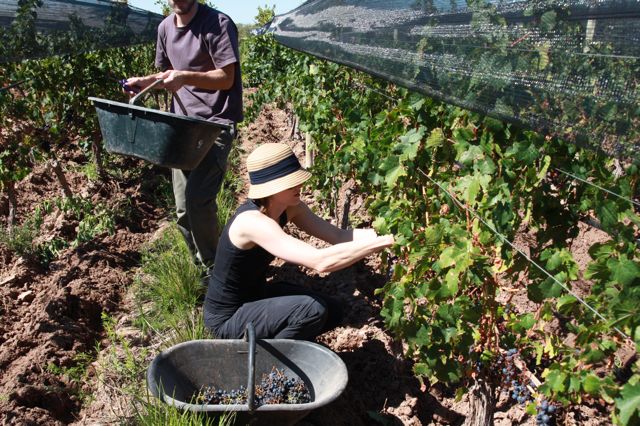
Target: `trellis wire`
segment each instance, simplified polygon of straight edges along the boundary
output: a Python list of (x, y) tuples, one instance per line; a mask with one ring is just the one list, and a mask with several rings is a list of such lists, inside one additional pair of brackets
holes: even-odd
[(601, 190), (607, 193), (617, 197), (625, 201), (633, 204), (640, 207), (640, 203), (634, 201), (616, 193), (594, 183), (590, 182), (575, 175), (558, 168), (554, 168), (555, 170), (581, 182), (585, 183)]
[[(625, 197), (603, 187), (594, 183), (588, 181), (563, 170), (555, 167), (553, 169), (564, 174), (569, 176), (577, 180), (592, 186), (605, 192), (615, 196), (625, 201), (633, 204), (640, 207), (640, 203)], [(365, 84), (354, 82), (352, 84), (360, 88), (368, 90), (395, 102), (400, 102), (400, 99), (391, 96), (384, 93)]]
[[(478, 219), (497, 236), (520, 254), (527, 260), (536, 267), (544, 274), (551, 279), (595, 314), (595, 315), (606, 323), (611, 322), (601, 314), (594, 308), (590, 306), (587, 302), (558, 280), (529, 256), (517, 247), (509, 240), (486, 221), (474, 210), (464, 205), (452, 194), (445, 188), (419, 168), (417, 168), (418, 171), (450, 197), (458, 207), (470, 213)], [(626, 339), (633, 341), (630, 337), (618, 328), (614, 326), (612, 328), (619, 334)]]

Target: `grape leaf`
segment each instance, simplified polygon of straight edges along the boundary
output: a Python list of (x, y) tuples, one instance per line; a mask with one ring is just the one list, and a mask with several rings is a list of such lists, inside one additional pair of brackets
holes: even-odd
[(612, 201), (608, 200), (600, 201), (602, 200), (596, 200), (596, 212), (598, 217), (601, 221), (602, 225), (605, 230), (610, 230), (617, 224), (618, 220), (618, 208), (616, 203)]
[(631, 417), (637, 418), (640, 413), (640, 383), (633, 384), (627, 383), (623, 388), (621, 392), (621, 398), (616, 399), (616, 405), (620, 412), (620, 419), (624, 425), (630, 425)]
[(618, 261), (615, 268), (611, 268), (613, 271), (613, 279), (617, 282), (625, 286), (631, 285), (636, 280), (640, 279), (640, 266), (635, 262), (631, 261), (627, 259), (623, 259)]
[(395, 185), (399, 177), (408, 175), (407, 174), (405, 169), (402, 165), (398, 165), (388, 170), (387, 171), (385, 177), (385, 182), (388, 188), (393, 188)]
[(566, 312), (577, 303), (577, 299), (574, 296), (570, 295), (565, 295), (559, 298), (558, 298), (556, 306), (557, 310), (562, 312)]
[(552, 31), (555, 26), (556, 22), (557, 14), (555, 11), (551, 10), (552, 11), (545, 12), (541, 17), (541, 27), (546, 31)]
[(567, 377), (565, 373), (559, 372), (561, 371), (551, 370), (547, 375), (545, 379), (548, 386), (553, 390), (557, 392), (564, 392), (565, 388), (565, 381)]
[(445, 140), (445, 137), (442, 129), (440, 128), (437, 128), (433, 129), (426, 142), (426, 147), (430, 148), (442, 146)]

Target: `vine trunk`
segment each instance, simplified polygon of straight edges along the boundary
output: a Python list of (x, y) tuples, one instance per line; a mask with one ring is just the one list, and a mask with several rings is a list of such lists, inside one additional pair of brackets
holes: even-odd
[(481, 378), (479, 378), (471, 387), (469, 395), (469, 414), (463, 426), (494, 426), (493, 417), (495, 404), (495, 400), (493, 390), (489, 383)]
[(7, 183), (8, 207), (9, 207), (8, 222), (8, 228), (10, 235), (15, 224), (16, 220), (17, 204), (17, 200), (15, 192), (15, 183), (11, 181)]
[(65, 175), (60, 164), (57, 159), (53, 158), (50, 162), (50, 167), (53, 171), (58, 179), (62, 189), (64, 196), (68, 199), (73, 199), (73, 194), (70, 187)]

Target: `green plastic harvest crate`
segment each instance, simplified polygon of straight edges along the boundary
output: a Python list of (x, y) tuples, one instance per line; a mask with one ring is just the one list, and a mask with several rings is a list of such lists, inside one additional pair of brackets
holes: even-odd
[(89, 97), (96, 109), (102, 135), (106, 149), (110, 152), (140, 158), (157, 165), (184, 170), (192, 170), (199, 164), (209, 150), (222, 129), (229, 129), (228, 125), (151, 109), (129, 104), (97, 98)]

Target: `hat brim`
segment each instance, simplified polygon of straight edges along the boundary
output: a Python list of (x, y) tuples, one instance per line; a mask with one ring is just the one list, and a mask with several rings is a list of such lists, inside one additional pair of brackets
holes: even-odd
[(251, 184), (249, 190), (248, 197), (252, 199), (257, 199), (264, 198), (282, 191), (292, 188), (305, 182), (312, 176), (311, 173), (304, 169), (301, 169), (289, 174), (262, 184)]

